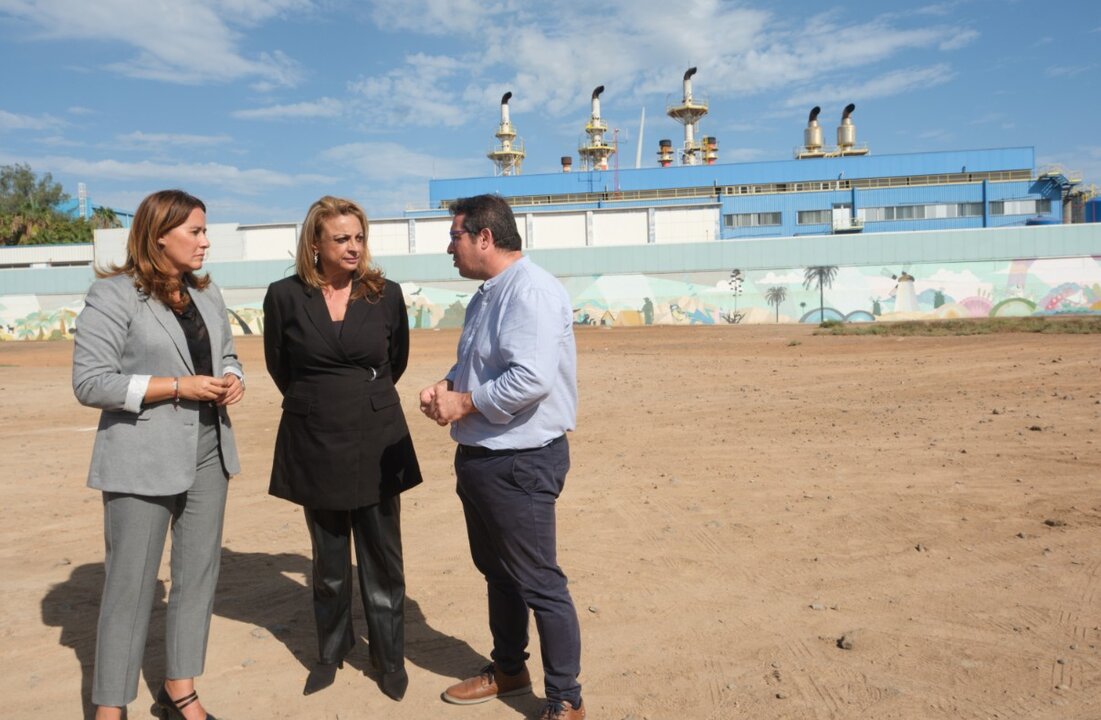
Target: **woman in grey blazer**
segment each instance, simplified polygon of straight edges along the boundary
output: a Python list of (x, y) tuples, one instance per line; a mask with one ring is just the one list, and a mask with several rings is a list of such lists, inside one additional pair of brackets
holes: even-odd
[(87, 485), (103, 492), (106, 577), (99, 617), (92, 697), (97, 720), (121, 719), (126, 705), (135, 700), (159, 567), (168, 530), (172, 531), (171, 582), (167, 611), (165, 682), (155, 698), (166, 718), (209, 719), (194, 690), (194, 678), (203, 671), (214, 592), (219, 570), (223, 519), (229, 475), (239, 472), (237, 452), (226, 406), (239, 401), (245, 389), (222, 297), (208, 276), (198, 276), (208, 246), (204, 203), (180, 190), (166, 190), (145, 197), (134, 215), (124, 265), (98, 272), (77, 321), (73, 361), (73, 389), (81, 404), (101, 409)]

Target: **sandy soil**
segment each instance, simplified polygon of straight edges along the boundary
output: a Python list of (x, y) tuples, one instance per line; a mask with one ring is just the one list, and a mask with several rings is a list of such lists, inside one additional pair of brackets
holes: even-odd
[[(591, 720), (769, 718), (1101, 718), (1101, 345), (1096, 336), (993, 336), (935, 339), (818, 337), (806, 326), (579, 330), (581, 413), (572, 441), (574, 467), (559, 505), (560, 556), (582, 622), (584, 695)], [(315, 646), (306, 575), (310, 550), (300, 510), (265, 494), (278, 405), (257, 338), (238, 339), (250, 381), (246, 399), (234, 412), (245, 472), (231, 484), (222, 575), (201, 695), (219, 718), (435, 718), (471, 720), (522, 718), (539, 712), (542, 684), (535, 695), (470, 707), (443, 705), (440, 690), (480, 666), (489, 649), (483, 583), (469, 560), (446, 431), (418, 416), (415, 393), (442, 374), (454, 355), (455, 331), (415, 331), (412, 364), (400, 387), (428, 482), (405, 496), (403, 519), (409, 594), (408, 639), (410, 690), (401, 704), (383, 697), (370, 675), (365, 645), (359, 645), (332, 688), (307, 698), (300, 692)], [(77, 405), (70, 392), (68, 344), (0, 343), (0, 420), (3, 424), (0, 523), (0, 693), (7, 717), (76, 718), (86, 711), (102, 565), (100, 497), (83, 486), (97, 413)], [(152, 688), (162, 677), (163, 600), (157, 606), (144, 671)], [(152, 695), (144, 684), (129, 717), (146, 718)]]

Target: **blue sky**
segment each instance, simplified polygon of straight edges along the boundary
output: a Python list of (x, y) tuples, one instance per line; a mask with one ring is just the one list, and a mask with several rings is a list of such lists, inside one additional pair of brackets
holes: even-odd
[(700, 133), (719, 138), (720, 162), (787, 159), (801, 142), (808, 110), (819, 104), (826, 144), (832, 144), (842, 107), (856, 102), (857, 139), (875, 154), (1017, 146), (1035, 146), (1038, 165), (1057, 164), (1101, 185), (1101, 1), (963, 0), (936, 3), (731, 0), (628, 0), (533, 2), (505, 0), (0, 0), (0, 164), (27, 163), (38, 172), (51, 172), (72, 196), (83, 181), (95, 203), (130, 210), (150, 191), (179, 186), (205, 199), (211, 222), (299, 222), (311, 202), (324, 193), (353, 197), (374, 217), (397, 217), (405, 208), (426, 206), (428, 179), (492, 174), (486, 154), (494, 141), (501, 94), (511, 90), (510, 116), (527, 148), (524, 173), (557, 172), (561, 155), (576, 155), (595, 85), (604, 85), (602, 116), (621, 136), (619, 167), (634, 167), (643, 107), (642, 163), (653, 167), (659, 138), (681, 142), (681, 128), (663, 114), (666, 104), (680, 100), (682, 73), (695, 65), (694, 95), (711, 103)]

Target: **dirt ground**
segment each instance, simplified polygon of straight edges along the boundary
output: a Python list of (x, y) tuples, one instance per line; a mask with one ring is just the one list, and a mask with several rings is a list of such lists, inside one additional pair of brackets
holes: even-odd
[[(584, 697), (590, 720), (928, 718), (1100, 718), (1101, 710), (1101, 343), (1096, 336), (1013, 335), (926, 339), (813, 336), (810, 326), (579, 329), (580, 407), (578, 429), (571, 437), (573, 468), (558, 507), (560, 558), (582, 621)], [(445, 431), (418, 415), (416, 392), (442, 375), (453, 359), (456, 331), (415, 331), (410, 368), (399, 387), (428, 482), (404, 496), (403, 521), (408, 588), (407, 651), (411, 687), (401, 704), (382, 696), (370, 674), (365, 644), (358, 645), (332, 688), (306, 698), (300, 690), (316, 651), (308, 588), (309, 545), (300, 509), (265, 494), (279, 404), (256, 337), (237, 339), (249, 382), (246, 398), (233, 411), (244, 472), (232, 481), (225, 534), (224, 561), (201, 696), (218, 718), (520, 719), (539, 712), (542, 682), (535, 695), (461, 708), (440, 702), (442, 688), (477, 669), (490, 651), (483, 582), (471, 564), (450, 462), (454, 448)], [(0, 693), (8, 718), (75, 718), (87, 711), (103, 556), (100, 495), (83, 487), (98, 413), (75, 403), (69, 383), (70, 344), (4, 343), (0, 345), (0, 420), (3, 424), (0, 523)], [(162, 678), (163, 599), (155, 610), (143, 685), (129, 717), (148, 718), (151, 691)], [(533, 676), (541, 678), (533, 626)]]

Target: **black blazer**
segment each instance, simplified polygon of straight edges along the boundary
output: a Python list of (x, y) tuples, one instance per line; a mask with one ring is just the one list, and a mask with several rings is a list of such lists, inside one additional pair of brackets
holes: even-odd
[(407, 366), (409, 347), (408, 317), (400, 285), (387, 279), (381, 297), (355, 300), (349, 305), (338, 337), (320, 290), (307, 285), (296, 275), (270, 284), (264, 300), (264, 344), (267, 369), (283, 396), (282, 415), (276, 440), (269, 493), (314, 509), (344, 510), (367, 506), (421, 483), (422, 477), (395, 385)]

